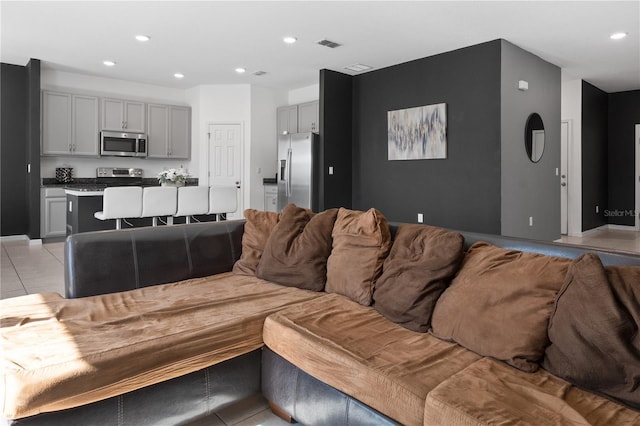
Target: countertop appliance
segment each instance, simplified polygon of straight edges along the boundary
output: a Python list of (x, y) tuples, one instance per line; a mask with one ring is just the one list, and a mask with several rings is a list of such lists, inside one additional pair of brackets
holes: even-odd
[(300, 207), (307, 208), (317, 211), (318, 189), (317, 168), (317, 160), (318, 136), (314, 133), (298, 133), (278, 136), (278, 212), (282, 210), (288, 203), (293, 203)]
[(102, 131), (100, 134), (100, 156), (118, 156), (141, 157), (147, 157), (147, 136), (142, 133), (128, 133), (108, 131)]
[(143, 182), (143, 173), (142, 169), (138, 168), (98, 167), (96, 173), (97, 176), (96, 181), (97, 184), (107, 186), (142, 186)]

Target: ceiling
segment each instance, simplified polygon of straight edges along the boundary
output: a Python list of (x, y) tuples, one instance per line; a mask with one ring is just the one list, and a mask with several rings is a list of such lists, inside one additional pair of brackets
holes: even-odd
[[(0, 3), (1, 32), (0, 61), (24, 66), (30, 58), (42, 59), (42, 67), (182, 89), (206, 84), (252, 84), (289, 90), (318, 83), (318, 70), (325, 68), (349, 74), (343, 67), (358, 63), (380, 68), (500, 38), (505, 39), (562, 68), (570, 78), (581, 78), (608, 92), (640, 89), (640, 1), (328, 1), (125, 1), (4, 1)], [(332, 49), (315, 44), (320, 39), (328, 39), (343, 45)], [(608, 37), (616, 31), (628, 32), (628, 38), (616, 41)], [(281, 39), (289, 34), (298, 38), (296, 44), (286, 45)], [(151, 41), (142, 44), (133, 38), (138, 34), (150, 35)], [(113, 67), (105, 67), (102, 62), (108, 59), (118, 63)], [(179, 71), (186, 76), (180, 81), (172, 76)], [(242, 66), (248, 71), (241, 75), (233, 70)], [(257, 70), (266, 71), (265, 76), (252, 75)]]

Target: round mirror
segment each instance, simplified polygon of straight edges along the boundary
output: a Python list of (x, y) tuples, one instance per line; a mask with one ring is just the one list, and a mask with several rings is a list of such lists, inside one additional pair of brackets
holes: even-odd
[(525, 146), (528, 157), (533, 162), (538, 162), (541, 158), (543, 154), (545, 143), (544, 125), (541, 116), (537, 113), (533, 113), (528, 117), (525, 129)]

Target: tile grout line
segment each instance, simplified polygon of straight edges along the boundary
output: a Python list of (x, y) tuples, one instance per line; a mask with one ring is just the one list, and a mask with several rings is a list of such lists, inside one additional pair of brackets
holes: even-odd
[(23, 281), (18, 272), (17, 268), (16, 268), (14, 263), (4, 245), (2, 245), (2, 249), (7, 257), (14, 271), (16, 276), (17, 276), (20, 283), (25, 293), (25, 294), (29, 294)]

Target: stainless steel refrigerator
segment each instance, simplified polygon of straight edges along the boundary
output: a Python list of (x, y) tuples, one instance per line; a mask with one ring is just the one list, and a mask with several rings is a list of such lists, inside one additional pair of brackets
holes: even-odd
[(279, 213), (288, 203), (293, 203), (300, 207), (309, 208), (317, 212), (317, 164), (318, 135), (314, 133), (299, 133), (278, 136), (278, 209)]

